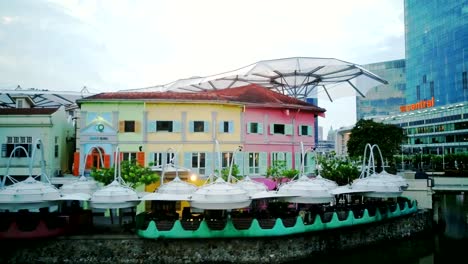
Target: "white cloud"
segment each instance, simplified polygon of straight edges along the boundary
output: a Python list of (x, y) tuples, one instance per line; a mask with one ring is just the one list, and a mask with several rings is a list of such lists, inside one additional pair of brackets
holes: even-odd
[(18, 21), (18, 17), (4, 16), (1, 17), (1, 22), (3, 25), (7, 25), (12, 23), (16, 21), (17, 19)]

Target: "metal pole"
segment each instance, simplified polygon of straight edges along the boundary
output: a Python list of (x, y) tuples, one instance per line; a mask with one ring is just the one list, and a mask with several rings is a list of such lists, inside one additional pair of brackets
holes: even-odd
[(421, 155), (420, 166), (421, 170), (423, 170), (423, 159), (422, 161), (423, 153), (423, 147), (420, 147), (421, 152), (420, 157)]
[(444, 144), (442, 147), (442, 157), (443, 161), (442, 166), (443, 164), (443, 169), (445, 172), (445, 166), (444, 153), (445, 155)]
[(401, 159), (402, 167), (402, 171), (404, 171), (404, 159), (403, 148), (403, 144), (401, 147)]

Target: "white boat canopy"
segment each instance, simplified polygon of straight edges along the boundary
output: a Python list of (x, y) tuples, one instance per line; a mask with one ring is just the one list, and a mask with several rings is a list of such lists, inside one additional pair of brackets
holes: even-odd
[(250, 196), (248, 192), (237, 185), (225, 182), (222, 178), (217, 178), (213, 183), (207, 184), (198, 188), (193, 194), (190, 201), (191, 207), (202, 209), (218, 209), (220, 210), (225, 209), (229, 209), (244, 208), (249, 206), (251, 202)]
[(263, 183), (251, 180), (252, 179), (248, 176), (245, 177), (245, 178), (237, 182), (236, 185), (240, 186), (240, 187), (248, 192), (251, 196), (255, 194), (260, 192), (264, 192), (268, 191), (268, 187)]
[(183, 181), (177, 176), (173, 180), (169, 182), (162, 185), (152, 193), (146, 194), (140, 199), (144, 201), (150, 200), (169, 201), (189, 201), (192, 194), (197, 190), (197, 186), (193, 184)]
[[(57, 202), (60, 198), (60, 192), (50, 181), (48, 176), (45, 172), (44, 147), (41, 139), (37, 139), (31, 156), (29, 160), (29, 176), (24, 180), (19, 182), (14, 179), (8, 174), (11, 157), (8, 161), (7, 170), (2, 180), (2, 188), (0, 188), (0, 209), (13, 211), (17, 211), (22, 209), (35, 210), (45, 207), (50, 207), (59, 203)], [(41, 158), (40, 162), (41, 166), (41, 174), (33, 177), (33, 165), (37, 150), (40, 150)], [(6, 178), (9, 178), (14, 184), (5, 187)], [(14, 153), (16, 149), (22, 149), (27, 152), (22, 146), (18, 146), (13, 149), (12, 153)], [(41, 182), (35, 179), (40, 176), (41, 178)]]
[(296, 197), (285, 198), (287, 202), (298, 203), (315, 204), (328, 203), (332, 202), (333, 197), (329, 190), (327, 186), (320, 182), (310, 179), (307, 176), (303, 175), (297, 180), (291, 181), (281, 185), (278, 190), (278, 194), (296, 196)]
[[(91, 207), (95, 208), (104, 209), (113, 209), (134, 207), (140, 203), (140, 199), (137, 193), (132, 187), (126, 186), (121, 176), (120, 161), (119, 159), (116, 159), (115, 164), (114, 176), (114, 180), (109, 184), (98, 190), (94, 192), (91, 198)], [(116, 157), (119, 157), (120, 152), (118, 146), (116, 149)]]

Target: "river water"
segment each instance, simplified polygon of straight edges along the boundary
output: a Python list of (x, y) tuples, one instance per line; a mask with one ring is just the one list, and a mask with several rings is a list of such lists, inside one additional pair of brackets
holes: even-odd
[(333, 264), (351, 264), (355, 263), (364, 264), (434, 264), (457, 263), (468, 263), (468, 194), (453, 194), (436, 194), (432, 199), (436, 201), (435, 206), (439, 207), (440, 221), (443, 224), (431, 234), (426, 234), (402, 240), (384, 242), (363, 248), (341, 252), (338, 254), (315, 255), (303, 261), (293, 262), (296, 263)]

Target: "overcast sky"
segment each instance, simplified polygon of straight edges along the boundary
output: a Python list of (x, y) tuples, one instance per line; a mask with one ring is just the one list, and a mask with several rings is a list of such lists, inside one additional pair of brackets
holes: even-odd
[[(126, 1), (70, 0), (0, 0), (0, 89), (11, 89), (16, 87), (71, 91), (78, 91), (84, 86), (94, 93), (166, 84), (177, 79), (195, 76), (206, 76), (236, 69), (258, 61), (289, 57), (330, 57), (359, 64), (363, 64), (404, 58), (404, 25), (403, 0), (322, 0), (286, 1), (264, 0), (208, 1), (202, 0), (182, 1), (130, 0)], [(318, 105), (327, 109), (327, 117), (319, 119), (319, 123), (327, 132), (329, 128), (353, 125), (355, 121), (355, 98), (346, 98), (330, 103), (321, 101)]]

